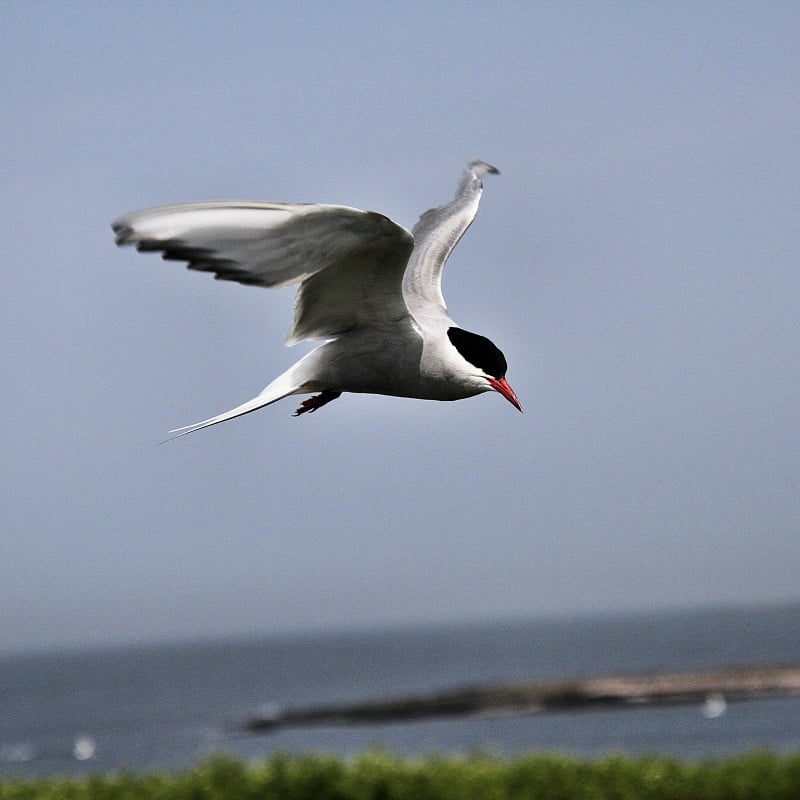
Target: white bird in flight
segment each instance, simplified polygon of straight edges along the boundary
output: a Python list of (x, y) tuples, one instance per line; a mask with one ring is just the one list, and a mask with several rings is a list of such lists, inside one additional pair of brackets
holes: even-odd
[(503, 353), (487, 338), (460, 328), (449, 316), (441, 291), (441, 275), (447, 258), (476, 215), (483, 188), (481, 175), (499, 171), (485, 162), (472, 161), (467, 168), (451, 203), (425, 211), (411, 232), (381, 214), (338, 205), (241, 202), (202, 202), (163, 207), (129, 214), (112, 223), (118, 245), (134, 244), (139, 251), (160, 251), (164, 259), (188, 262), (188, 269), (213, 272), (216, 278), (265, 288), (299, 284), (294, 305), (294, 320), (287, 337), (287, 346), (306, 339), (326, 340), (269, 384), (258, 396), (222, 414), (169, 433), (183, 435), (251, 412), (293, 394), (315, 393), (301, 402), (294, 415), (315, 411), (347, 391), (446, 401), (462, 399), (495, 390), (522, 412), (521, 405), (506, 378), (507, 364)]

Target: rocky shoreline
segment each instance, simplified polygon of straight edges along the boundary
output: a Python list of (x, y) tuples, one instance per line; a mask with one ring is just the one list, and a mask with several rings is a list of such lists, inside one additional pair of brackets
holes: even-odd
[(278, 709), (266, 714), (256, 715), (234, 726), (236, 731), (249, 733), (265, 733), (288, 727), (364, 725), (473, 714), (530, 714), (686, 704), (700, 704), (708, 716), (719, 716), (730, 702), (800, 694), (800, 664), (727, 667), (679, 672), (607, 675), (561, 680), (536, 681), (466, 687), (425, 694), (399, 696), (352, 703)]

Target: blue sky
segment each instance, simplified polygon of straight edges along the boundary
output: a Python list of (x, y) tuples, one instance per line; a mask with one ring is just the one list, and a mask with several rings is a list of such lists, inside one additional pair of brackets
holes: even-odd
[[(0, 648), (10, 649), (546, 614), (584, 614), (706, 604), (783, 602), (799, 599), (800, 353), (800, 11), (792, 4), (440, 4), (82, 3), (7, 3), (0, 38), (0, 169), (5, 285), (0, 301), (5, 356), (0, 363), (3, 513)], [(443, 290), (457, 322), (492, 338), (504, 351), (525, 416), (494, 395), (453, 404), (348, 395), (317, 413), (294, 420), (291, 400), (158, 448), (167, 429), (204, 419), (252, 396), (305, 351), (281, 346), (291, 318), (292, 293), (229, 285), (114, 245), (109, 222), (128, 211), (176, 202), (228, 198), (339, 203), (381, 211), (409, 228), (423, 210), (450, 199), (465, 163), (478, 156), (503, 172), (487, 181), (479, 217), (448, 263)]]

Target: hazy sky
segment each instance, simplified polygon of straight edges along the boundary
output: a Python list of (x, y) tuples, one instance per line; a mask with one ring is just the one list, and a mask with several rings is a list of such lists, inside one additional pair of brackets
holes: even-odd
[[(0, 167), (4, 285), (0, 316), (3, 330), (0, 645), (4, 649), (527, 615), (587, 613), (703, 604), (781, 602), (800, 598), (800, 10), (796, 4), (597, 3), (10, 3), (3, 4), (0, 31)], [(479, 217), (449, 262), (443, 289), (457, 322), (494, 340), (504, 351), (525, 416), (494, 394), (452, 404), (348, 395), (315, 414), (293, 419), (294, 399), (158, 448), (168, 429), (204, 419), (250, 398), (309, 347), (283, 348), (293, 293), (228, 284), (114, 245), (109, 222), (128, 211), (176, 202), (226, 198), (340, 203), (379, 211), (410, 227), (423, 210), (451, 198), (465, 163), (475, 156), (497, 165), (503, 174), (488, 178)]]

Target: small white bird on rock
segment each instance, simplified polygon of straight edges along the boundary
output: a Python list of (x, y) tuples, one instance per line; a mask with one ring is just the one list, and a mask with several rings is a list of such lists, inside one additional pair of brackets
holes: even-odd
[(319, 393), (302, 401), (295, 415), (314, 411), (348, 391), (437, 400), (460, 400), (494, 389), (522, 412), (520, 403), (506, 379), (507, 362), (503, 354), (489, 339), (458, 327), (448, 314), (441, 291), (441, 275), (447, 258), (476, 215), (483, 187), (481, 175), (499, 170), (481, 161), (472, 161), (452, 202), (425, 212), (410, 232), (381, 214), (337, 205), (240, 202), (207, 202), (170, 206), (130, 214), (112, 223), (118, 245), (134, 244), (139, 251), (160, 251), (164, 259), (186, 261), (190, 269), (213, 272), (217, 278), (268, 288), (298, 283), (294, 319), (286, 344), (312, 338), (326, 340), (267, 386), (257, 397), (227, 412), (171, 433), (182, 435), (246, 414), (292, 394)]

